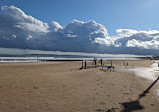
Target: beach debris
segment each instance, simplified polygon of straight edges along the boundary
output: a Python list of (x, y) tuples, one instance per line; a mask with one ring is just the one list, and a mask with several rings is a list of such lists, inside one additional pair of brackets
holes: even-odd
[(128, 63), (128, 62), (123, 61), (123, 65), (126, 66), (130, 65)]

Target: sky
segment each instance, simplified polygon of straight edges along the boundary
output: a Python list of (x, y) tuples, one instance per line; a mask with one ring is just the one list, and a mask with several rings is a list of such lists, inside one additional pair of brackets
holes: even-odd
[(0, 15), (0, 47), (9, 48), (31, 49), (38, 50), (72, 52), (100, 53), (118, 54), (153, 55), (159, 55), (159, 16), (158, 12), (159, 8), (159, 0), (0, 0), (0, 8), (1, 6)]
[(66, 25), (74, 19), (80, 20), (83, 21), (94, 20), (99, 23), (104, 25), (108, 30), (109, 35), (117, 35), (116, 30), (117, 29), (125, 29), (146, 30), (159, 30), (159, 26), (157, 26), (159, 18), (158, 9), (159, 11), (159, 0), (0, 0), (0, 7), (5, 6), (9, 6), (13, 5), (19, 8), (24, 11), (27, 15), (30, 15), (37, 19), (47, 23), (50, 23), (51, 21), (55, 21), (59, 22), (62, 26)]

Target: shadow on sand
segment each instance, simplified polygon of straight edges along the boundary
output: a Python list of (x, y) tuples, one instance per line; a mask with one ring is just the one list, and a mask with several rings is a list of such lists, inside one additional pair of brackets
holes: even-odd
[(125, 108), (120, 112), (131, 112), (137, 110), (141, 110), (145, 108), (140, 104), (139, 100), (144, 97), (145, 97), (148, 92), (149, 94), (149, 90), (156, 84), (159, 79), (159, 76), (145, 91), (143, 91), (143, 93), (139, 95), (138, 99), (135, 101), (121, 103), (121, 105)]
[(101, 67), (101, 66), (98, 65), (96, 66), (91, 65), (93, 66), (81, 67), (80, 66), (79, 70), (85, 69), (89, 69)]

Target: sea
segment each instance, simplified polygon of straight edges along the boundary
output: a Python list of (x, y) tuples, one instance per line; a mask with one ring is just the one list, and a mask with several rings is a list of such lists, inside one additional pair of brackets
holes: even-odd
[(96, 60), (94, 59), (101, 60), (132, 60), (147, 59), (151, 59), (151, 56), (140, 55), (124, 54), (103, 54), (91, 53), (73, 52), (68, 52), (54, 51), (50, 51), (34, 50), (26, 49), (8, 48), (0, 48), (0, 63), (19, 63), (32, 62), (49, 61), (74, 61), (91, 60)]
[(147, 59), (151, 59), (148, 57), (131, 57), (115, 56), (104, 56), (106, 57), (102, 56), (104, 57), (96, 56), (89, 56), (73, 55), (47, 55), (49, 54), (45, 55), (38, 54), (34, 55), (0, 55), (0, 63), (19, 63), (32, 62), (36, 62), (51, 61), (75, 61), (90, 60), (102, 60), (100, 59), (105, 60), (136, 60)]

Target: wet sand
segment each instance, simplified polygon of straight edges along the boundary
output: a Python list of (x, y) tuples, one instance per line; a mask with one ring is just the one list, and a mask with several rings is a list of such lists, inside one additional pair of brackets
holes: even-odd
[[(81, 62), (49, 62), (27, 63), (16, 63), (0, 64), (0, 112), (108, 112), (106, 111), (113, 112), (159, 112), (159, 102), (154, 94), (154, 90), (156, 89), (157, 83), (152, 87), (148, 93), (143, 93), (153, 82), (142, 78), (135, 75), (133, 72), (122, 68), (133, 67), (149, 67), (155, 61), (145, 60), (141, 60), (139, 61), (129, 61), (129, 66), (124, 66), (122, 61), (113, 61), (113, 66), (116, 67), (114, 72), (107, 71), (101, 69), (101, 67), (78, 70), (81, 66)], [(103, 63), (107, 65), (111, 65), (109, 61)], [(142, 97), (139, 99), (140, 95)]]

